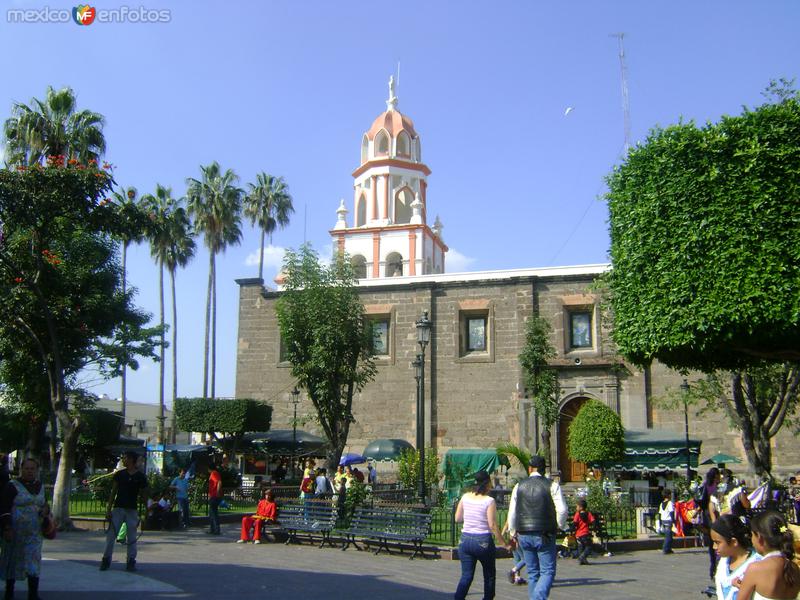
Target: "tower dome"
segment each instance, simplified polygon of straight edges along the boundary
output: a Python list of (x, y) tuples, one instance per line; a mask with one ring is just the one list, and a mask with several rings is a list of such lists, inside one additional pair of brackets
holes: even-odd
[(413, 121), (397, 109), (398, 99), (395, 94), (393, 76), (389, 82), (389, 97), (386, 103), (388, 109), (377, 117), (362, 138), (361, 153), (361, 166), (372, 160), (379, 160), (389, 158), (421, 163), (421, 147), (419, 137), (415, 130)]

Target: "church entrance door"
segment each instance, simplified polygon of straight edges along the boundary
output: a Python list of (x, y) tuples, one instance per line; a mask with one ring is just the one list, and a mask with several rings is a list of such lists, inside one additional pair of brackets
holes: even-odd
[(558, 446), (559, 468), (561, 472), (561, 482), (570, 482), (585, 481), (587, 467), (585, 463), (572, 460), (569, 455), (568, 446), (568, 439), (569, 429), (573, 420), (582, 406), (587, 402), (588, 398), (582, 397), (571, 399), (562, 409), (559, 418), (559, 433)]

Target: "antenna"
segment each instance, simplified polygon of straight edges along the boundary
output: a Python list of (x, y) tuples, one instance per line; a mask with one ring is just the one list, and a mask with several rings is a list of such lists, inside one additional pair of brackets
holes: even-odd
[(621, 78), (622, 103), (624, 124), (624, 151), (626, 154), (630, 147), (630, 136), (631, 132), (629, 99), (627, 79), (627, 69), (625, 61), (624, 42), (624, 33), (620, 33), (610, 34), (611, 37), (617, 37), (619, 45), (620, 74)]

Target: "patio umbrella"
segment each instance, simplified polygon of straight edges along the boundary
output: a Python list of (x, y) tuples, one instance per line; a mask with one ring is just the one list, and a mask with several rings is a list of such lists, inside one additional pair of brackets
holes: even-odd
[(717, 464), (737, 464), (742, 463), (740, 459), (734, 456), (723, 453), (718, 453), (701, 463), (702, 465)]
[(361, 464), (366, 462), (366, 458), (360, 454), (354, 453), (346, 453), (340, 458), (339, 465), (344, 466), (352, 465), (357, 464)]
[(383, 461), (394, 461), (398, 459), (404, 450), (413, 450), (413, 446), (405, 440), (399, 439), (380, 439), (371, 442), (366, 447), (363, 454), (368, 460)]

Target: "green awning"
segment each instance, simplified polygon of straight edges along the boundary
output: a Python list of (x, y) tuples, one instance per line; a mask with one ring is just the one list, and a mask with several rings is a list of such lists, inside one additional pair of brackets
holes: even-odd
[[(687, 470), (687, 452), (685, 436), (671, 431), (652, 429), (645, 430), (625, 430), (625, 451), (621, 460), (608, 462), (602, 465), (605, 470), (628, 471), (646, 471)], [(701, 441), (689, 438), (689, 460), (691, 468), (697, 469), (699, 460)]]
[(444, 457), (443, 470), (445, 477), (445, 488), (450, 500), (457, 498), (461, 493), (462, 489), (470, 485), (473, 475), (478, 471), (483, 470), (491, 475), (495, 471), (501, 466), (509, 467), (510, 463), (505, 455), (498, 455), (495, 449), (451, 449), (446, 452)]

